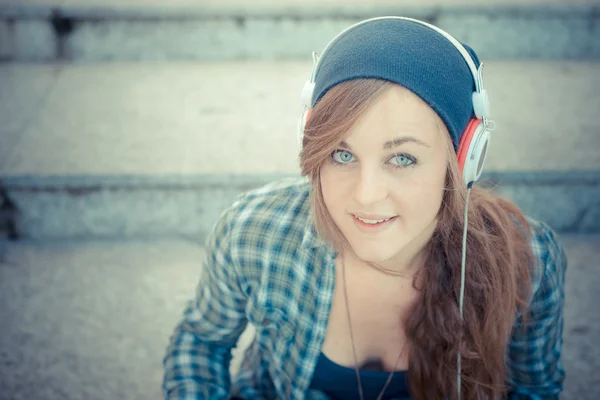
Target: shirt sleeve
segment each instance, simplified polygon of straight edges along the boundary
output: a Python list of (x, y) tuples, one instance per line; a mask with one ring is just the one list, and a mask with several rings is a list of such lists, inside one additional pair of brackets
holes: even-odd
[(533, 293), (525, 328), (523, 330), (521, 315), (518, 316), (508, 348), (508, 382), (510, 389), (508, 398), (512, 400), (537, 400), (558, 399), (563, 386), (565, 374), (561, 359), (562, 346), (565, 274), (567, 266), (567, 260), (564, 248), (551, 228), (541, 221), (540, 228), (534, 241), (533, 250), (539, 261), (539, 268), (532, 273)]
[(232, 257), (232, 248), (235, 244), (231, 228), (232, 207), (222, 213), (205, 243), (205, 257), (201, 274), (194, 299), (188, 302), (182, 318), (171, 337), (163, 359), (164, 373), (162, 386), (164, 398), (172, 400), (223, 399), (228, 397), (231, 384), (229, 369), (231, 358), (231, 351), (247, 324), (245, 313), (246, 299), (238, 284), (236, 263)]

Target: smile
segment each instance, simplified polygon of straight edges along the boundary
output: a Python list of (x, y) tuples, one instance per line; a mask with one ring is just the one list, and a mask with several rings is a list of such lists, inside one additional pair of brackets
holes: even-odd
[(375, 220), (367, 219), (359, 217), (354, 215), (354, 217), (362, 222), (369, 224), (375, 224), (385, 222), (390, 220), (395, 217), (386, 218), (388, 219)]
[(397, 218), (397, 216), (390, 217), (385, 219), (375, 220), (361, 218), (354, 215), (351, 215), (358, 229), (363, 232), (368, 233), (378, 232), (390, 226), (394, 223)]

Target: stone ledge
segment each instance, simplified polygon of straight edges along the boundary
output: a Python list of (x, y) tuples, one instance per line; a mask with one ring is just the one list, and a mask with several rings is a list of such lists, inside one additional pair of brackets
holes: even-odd
[(600, 59), (600, 5), (568, 5), (560, 4), (521, 6), (500, 4), (493, 6), (392, 6), (388, 5), (366, 6), (359, 5), (310, 7), (290, 6), (271, 7), (184, 6), (132, 6), (111, 7), (73, 5), (55, 6), (0, 6), (0, 31), (7, 33), (0, 45), (0, 57), (10, 61), (27, 61), (61, 59), (79, 61), (132, 60), (194, 60), (289, 59), (304, 57), (314, 48), (322, 48), (328, 39), (349, 25), (363, 19), (383, 15), (404, 15), (432, 22), (479, 50), (480, 56), (487, 59)]
[[(205, 238), (220, 214), (242, 192), (256, 188), (274, 180), (295, 176), (290, 175), (232, 176), (209, 176), (151, 177), (13, 177), (0, 179), (1, 189), (13, 208), (12, 219), (2, 224), (4, 231), (12, 233), (13, 239), (116, 238), (160, 237), (171, 236)], [(545, 221), (558, 232), (577, 233), (600, 233), (600, 171), (498, 172), (483, 173), (481, 185), (492, 189), (495, 193), (516, 203), (528, 216)]]
[(385, 2), (369, 5), (360, 2), (339, 4), (315, 3), (310, 4), (270, 3), (263, 4), (259, 2), (250, 7), (245, 4), (225, 3), (202, 4), (194, 3), (187, 4), (137, 3), (133, 5), (129, 2), (112, 4), (104, 2), (95, 4), (74, 2), (61, 4), (0, 4), (0, 18), (50, 18), (54, 16), (60, 16), (68, 18), (97, 20), (118, 18), (131, 19), (145, 19), (162, 20), (166, 19), (247, 17), (252, 18), (316, 18), (321, 19), (344, 18), (366, 18), (370, 16), (395, 15), (399, 12), (420, 16), (427, 19), (434, 19), (444, 14), (453, 15), (486, 14), (492, 16), (508, 14), (514, 17), (541, 18), (553, 17), (560, 18), (568, 18), (572, 16), (598, 18), (600, 13), (600, 4), (588, 2), (565, 4), (559, 1), (548, 1), (541, 4), (534, 2), (521, 2), (517, 4), (508, 2), (494, 2), (487, 4), (468, 4), (457, 2), (446, 4), (438, 2), (406, 2), (401, 5)]

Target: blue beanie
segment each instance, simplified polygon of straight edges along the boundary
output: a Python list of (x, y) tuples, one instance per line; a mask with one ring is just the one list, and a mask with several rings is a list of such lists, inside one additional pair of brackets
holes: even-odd
[[(463, 56), (448, 39), (431, 28), (410, 20), (390, 19), (379, 19), (356, 26), (345, 33), (324, 53), (319, 61), (311, 103), (312, 109), (327, 91), (335, 85), (348, 80), (360, 78), (379, 78), (397, 83), (412, 91), (437, 112), (449, 130), (456, 152), (462, 135), (471, 118), (475, 118), (472, 100), (472, 94), (475, 90), (474, 78)], [(480, 63), (478, 57), (470, 47), (462, 43), (478, 68)]]

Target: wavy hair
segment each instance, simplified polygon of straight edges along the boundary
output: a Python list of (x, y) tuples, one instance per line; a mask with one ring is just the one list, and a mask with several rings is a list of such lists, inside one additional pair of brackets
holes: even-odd
[[(462, 241), (464, 213), (467, 191), (460, 174), (456, 154), (444, 122), (438, 117), (439, 130), (445, 134), (450, 161), (447, 166), (443, 199), (435, 231), (425, 248), (424, 264), (415, 277), (413, 284), (418, 289), (418, 297), (412, 305), (407, 318), (403, 321), (410, 350), (409, 357), (408, 378), (412, 399), (456, 398), (457, 388), (457, 355), (460, 348), (462, 361), (461, 395), (462, 399), (495, 398), (506, 394), (506, 349), (518, 312), (521, 312), (525, 321), (525, 311), (531, 291), (531, 270), (534, 258), (529, 243), (531, 231), (524, 215), (515, 204), (478, 185), (472, 187), (469, 203), (465, 295), (462, 321), (458, 309), (462, 253)], [(311, 185), (311, 204), (316, 231), (339, 251), (350, 246), (326, 209), (321, 188), (320, 171), (322, 165), (343, 139), (353, 125), (375, 99), (394, 83), (377, 79), (356, 79), (341, 83), (330, 89), (313, 109), (305, 130), (300, 158), (301, 174), (309, 178)]]

